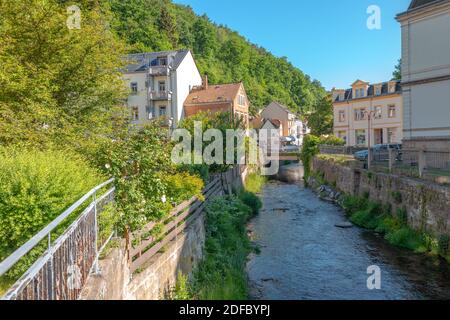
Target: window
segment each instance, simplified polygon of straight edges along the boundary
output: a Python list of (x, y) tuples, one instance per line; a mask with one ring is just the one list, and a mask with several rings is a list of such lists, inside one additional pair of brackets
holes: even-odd
[(381, 95), (381, 86), (376, 86), (375, 89), (375, 95)]
[(340, 112), (339, 110), (339, 122), (345, 122), (345, 111), (341, 110)]
[(355, 132), (356, 140), (356, 144), (359, 145), (365, 145), (366, 143), (366, 137), (365, 130), (356, 130)]
[(375, 106), (374, 114), (374, 118), (377, 119), (381, 119), (382, 117), (382, 107), (380, 106)]
[(396, 130), (397, 132), (396, 128), (388, 128), (387, 131), (388, 139), (388, 143), (395, 143), (396, 141)]
[(166, 116), (166, 110), (167, 110), (165, 106), (160, 106), (159, 109), (159, 116), (162, 117)]
[(159, 57), (158, 60), (158, 65), (163, 66), (167, 66), (167, 57)]
[(245, 106), (245, 101), (246, 103), (245, 99), (245, 96), (243, 95), (239, 95), (238, 98), (238, 104), (241, 106)]
[(391, 83), (390, 85), (389, 83), (389, 93), (395, 93), (396, 88), (396, 84), (395, 83)]
[(132, 107), (132, 121), (138, 121), (139, 119), (139, 108), (137, 107)]
[(138, 90), (138, 86), (137, 82), (131, 82), (130, 86), (131, 88), (131, 90), (133, 94), (137, 94)]
[(355, 120), (358, 121), (365, 120), (366, 118), (366, 111), (363, 107), (363, 109), (359, 109), (355, 110)]
[(165, 81), (159, 81), (159, 87), (158, 85), (159, 89), (159, 92), (165, 92), (166, 90), (166, 85)]
[(396, 116), (396, 106), (394, 105), (389, 105), (388, 108), (388, 114), (389, 118), (395, 118)]

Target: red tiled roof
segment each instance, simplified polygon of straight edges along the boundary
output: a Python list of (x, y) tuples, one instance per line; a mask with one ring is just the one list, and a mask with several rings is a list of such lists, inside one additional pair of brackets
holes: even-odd
[(241, 87), (241, 83), (235, 83), (233, 84), (213, 85), (209, 85), (207, 89), (193, 90), (186, 99), (184, 105), (192, 105), (208, 103), (228, 102), (232, 102), (236, 97)]

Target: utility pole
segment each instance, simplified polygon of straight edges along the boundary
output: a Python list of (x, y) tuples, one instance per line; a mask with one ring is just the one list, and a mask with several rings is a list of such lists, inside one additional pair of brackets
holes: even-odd
[(368, 156), (367, 165), (367, 169), (370, 170), (371, 166), (372, 153), (371, 146), (371, 121), (372, 117), (375, 113), (372, 109), (365, 113), (367, 113), (368, 121)]

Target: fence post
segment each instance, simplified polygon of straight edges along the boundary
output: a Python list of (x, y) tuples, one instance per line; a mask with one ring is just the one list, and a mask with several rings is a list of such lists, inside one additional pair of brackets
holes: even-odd
[(425, 152), (424, 150), (420, 150), (419, 153), (418, 161), (419, 175), (422, 179), (424, 172), (424, 171), (426, 167), (426, 159)]
[(392, 173), (393, 169), (394, 157), (394, 153), (392, 149), (390, 148), (388, 148), (388, 154), (389, 168), (389, 172)]
[(49, 296), (49, 300), (55, 300), (55, 289), (54, 272), (53, 255), (51, 251), (52, 250), (51, 245), (51, 231), (48, 235), (48, 253), (50, 258), (49, 261), (48, 267), (48, 271), (50, 275), (49, 280), (48, 292)]

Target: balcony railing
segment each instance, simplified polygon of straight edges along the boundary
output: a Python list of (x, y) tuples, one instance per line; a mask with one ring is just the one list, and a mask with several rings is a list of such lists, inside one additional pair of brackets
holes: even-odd
[(170, 71), (169, 66), (151, 66), (149, 69), (149, 74), (153, 76), (168, 76)]
[(171, 100), (172, 98), (172, 92), (168, 91), (150, 91), (149, 97), (150, 95), (150, 100)]

